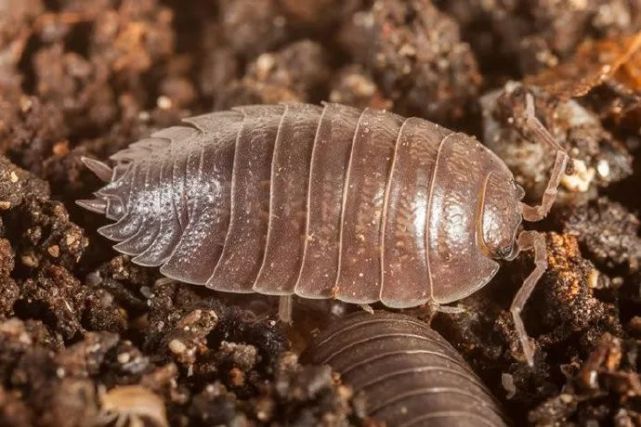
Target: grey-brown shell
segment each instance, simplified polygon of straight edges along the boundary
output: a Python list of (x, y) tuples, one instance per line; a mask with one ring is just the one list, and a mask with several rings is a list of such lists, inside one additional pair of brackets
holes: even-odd
[[(108, 184), (96, 193), (98, 200), (80, 204), (116, 221), (98, 230), (102, 235), (118, 242), (113, 248), (133, 256), (133, 261), (143, 266), (160, 266), (161, 273), (170, 278), (228, 292), (256, 292), (273, 295), (297, 295), (308, 298), (336, 298), (347, 302), (368, 303), (379, 301), (390, 307), (411, 307), (429, 302), (446, 303), (463, 298), (484, 285), (496, 272), (498, 265), (479, 242), (501, 240), (511, 244), (521, 216), (506, 219), (500, 203), (515, 196), (495, 190), (505, 182), (512, 183), (513, 177), (500, 159), (472, 138), (418, 118), (404, 118), (388, 112), (329, 104), (322, 106), (295, 104), (291, 105), (248, 106), (186, 119), (186, 125), (161, 130), (110, 157), (116, 163)], [(95, 160), (92, 167), (105, 175), (111, 169)]]
[(362, 311), (341, 320), (317, 336), (302, 356), (303, 363), (328, 364), (341, 375), (343, 383), (350, 385), (356, 393), (362, 393), (365, 399), (365, 407), (367, 414), (391, 427), (444, 426), (504, 426), (505, 422), (499, 406), (481, 381), (450, 344), (427, 325), (411, 317), (394, 313), (378, 312), (373, 315)]

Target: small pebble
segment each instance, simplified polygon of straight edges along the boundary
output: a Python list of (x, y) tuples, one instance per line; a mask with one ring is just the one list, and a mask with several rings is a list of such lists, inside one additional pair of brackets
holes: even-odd
[(60, 255), (60, 249), (58, 245), (51, 245), (47, 250), (50, 255), (55, 258), (59, 257)]
[(172, 353), (177, 354), (183, 354), (187, 349), (186, 345), (178, 339), (174, 339), (169, 342), (168, 346), (170, 350)]

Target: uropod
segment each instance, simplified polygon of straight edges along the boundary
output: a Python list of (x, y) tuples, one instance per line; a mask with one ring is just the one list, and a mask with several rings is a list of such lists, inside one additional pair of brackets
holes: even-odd
[(513, 260), (521, 250), (534, 250), (535, 267), (514, 298), (511, 309), (527, 362), (533, 364), (533, 349), (519, 314), (547, 266), (545, 236), (533, 231), (518, 231), (522, 221), (538, 221), (545, 217), (553, 203), (569, 158), (535, 116), (533, 100), (529, 94), (526, 98), (526, 124), (531, 134), (556, 149), (556, 159), (540, 206), (529, 206), (521, 201), (525, 193), (503, 161), (475, 139), (419, 118), (404, 118), (392, 113), (328, 103), (321, 106), (298, 104), (245, 106), (186, 119), (184, 125), (161, 130), (110, 156), (114, 166), (84, 157), (85, 164), (108, 184), (95, 193), (96, 199), (78, 201), (79, 205), (115, 221), (98, 229), (100, 234), (117, 242), (114, 248), (142, 266), (158, 266), (165, 277), (226, 292), (280, 295), (283, 302), (293, 295), (308, 298), (332, 298), (361, 305), (379, 302), (390, 308), (404, 308), (428, 304), (438, 306), (460, 300), (484, 286), (497, 272), (500, 260)]

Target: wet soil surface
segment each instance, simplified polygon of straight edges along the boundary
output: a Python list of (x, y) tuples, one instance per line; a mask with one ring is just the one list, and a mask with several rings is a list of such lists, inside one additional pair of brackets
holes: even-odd
[[(523, 92), (535, 95), (537, 115), (575, 160), (575, 174), (564, 179), (559, 200), (548, 219), (534, 226), (547, 234), (549, 268), (525, 310), (524, 321), (537, 349), (534, 368), (526, 365), (509, 311), (511, 299), (534, 264), (528, 253), (507, 264), (484, 289), (461, 302), (462, 314), (437, 314), (431, 324), (453, 344), (489, 386), (516, 425), (641, 425), (641, 255), (640, 88), (635, 40), (625, 43), (641, 29), (641, 2), (625, 0), (558, 1), (414, 0), (165, 0), (0, 0), (0, 351), (0, 426), (15, 426), (162, 425), (288, 425), (307, 426), (378, 425), (363, 414), (363, 403), (328, 367), (299, 364), (298, 357), (313, 331), (352, 308), (341, 303), (297, 301), (293, 327), (277, 322), (275, 298), (227, 295), (163, 280), (156, 270), (135, 266), (95, 232), (104, 220), (73, 205), (74, 200), (88, 197), (100, 184), (79, 160), (84, 155), (103, 159), (155, 130), (175, 124), (183, 117), (253, 103), (332, 101), (423, 117), (475, 136), (503, 157), (527, 192), (526, 200), (539, 200), (554, 157), (552, 150), (532, 141), (519, 124)], [(581, 71), (578, 81), (560, 70), (562, 63)], [(430, 317), (426, 306), (406, 311), (423, 319)]]

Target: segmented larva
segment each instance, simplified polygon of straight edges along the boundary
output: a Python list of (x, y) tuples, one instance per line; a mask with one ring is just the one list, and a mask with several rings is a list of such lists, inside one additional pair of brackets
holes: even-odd
[(301, 361), (317, 364), (328, 364), (341, 375), (342, 382), (351, 386), (355, 394), (362, 393), (365, 399), (365, 408), (367, 415), (384, 422), (390, 427), (443, 426), (505, 426), (504, 417), (498, 404), (484, 385), (456, 351), (437, 333), (426, 324), (408, 316), (392, 313), (378, 312), (373, 315), (360, 312), (340, 320), (317, 336), (302, 356)]
[[(186, 119), (186, 125), (161, 130), (110, 157), (116, 164), (113, 169), (97, 160), (85, 159), (86, 164), (109, 184), (95, 193), (98, 199), (79, 201), (80, 205), (116, 221), (99, 229), (100, 234), (118, 242), (113, 248), (132, 256), (136, 264), (157, 267), (167, 277), (220, 291), (337, 299), (362, 304), (380, 301), (388, 307), (401, 308), (426, 304), (446, 304), (463, 298), (488, 283), (499, 267), (497, 259), (512, 259), (520, 249), (537, 248), (537, 269), (529, 276), (512, 309), (530, 363), (532, 352), (518, 314), (545, 267), (545, 243), (542, 235), (527, 231), (515, 238), (521, 219), (538, 220), (548, 212), (568, 157), (560, 148), (549, 188), (541, 206), (531, 207), (520, 203), (523, 192), (504, 163), (475, 139), (418, 118), (403, 118), (395, 114), (371, 109), (359, 110), (338, 104), (292, 105), (247, 106)], [(532, 112), (531, 123), (538, 136), (555, 145)]]

